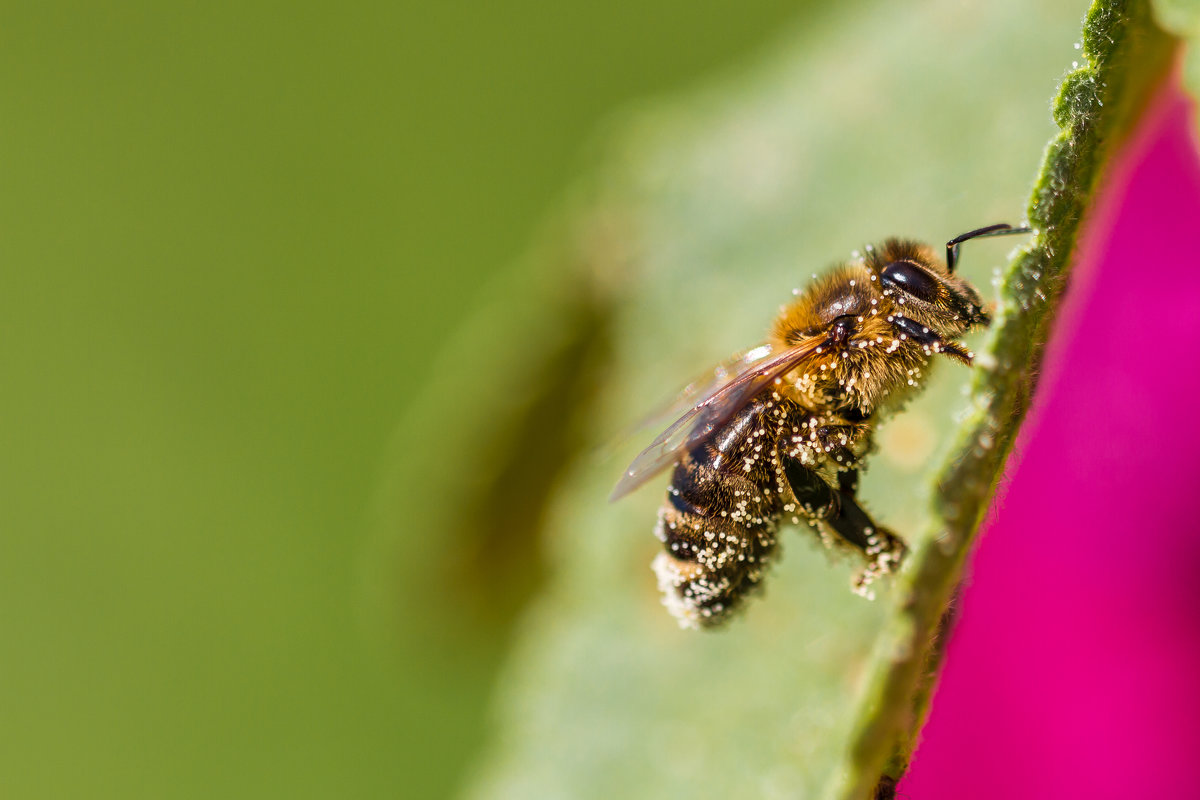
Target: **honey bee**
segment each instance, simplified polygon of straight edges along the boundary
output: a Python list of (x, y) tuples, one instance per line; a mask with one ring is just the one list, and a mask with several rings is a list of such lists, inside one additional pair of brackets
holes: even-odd
[(683, 627), (711, 627), (721, 624), (759, 584), (777, 548), (776, 531), (783, 518), (806, 522), (827, 545), (861, 550), (867, 565), (855, 581), (856, 592), (869, 596), (872, 581), (897, 569), (907, 549), (901, 538), (873, 521), (856, 500), (860, 466), (871, 449), (873, 429), (884, 414), (896, 409), (920, 389), (930, 362), (938, 353), (967, 366), (974, 355), (956, 340), (991, 321), (977, 290), (954, 272), (961, 243), (975, 238), (1028, 233), (1030, 229), (1001, 223), (969, 231), (947, 242), (944, 262), (924, 243), (892, 238), (817, 278), (777, 316), (767, 341), (724, 362), (709, 378), (686, 388), (675, 405), (687, 410), (632, 462), (610, 497), (616, 501), (671, 465), (675, 468), (654, 532), (664, 545), (653, 564), (666, 605)]

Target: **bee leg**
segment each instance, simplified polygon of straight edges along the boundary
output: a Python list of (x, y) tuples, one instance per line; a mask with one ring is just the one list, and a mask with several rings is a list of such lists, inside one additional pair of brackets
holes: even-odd
[(839, 482), (843, 488), (839, 493), (839, 514), (828, 522), (843, 538), (861, 548), (867, 558), (867, 566), (854, 582), (854, 592), (873, 600), (874, 594), (870, 586), (878, 577), (895, 571), (907, 553), (907, 548), (903, 540), (887, 529), (875, 523), (853, 496), (857, 486), (857, 470), (839, 474)]
[(816, 472), (789, 458), (784, 463), (785, 474), (798, 503), (810, 516), (821, 520), (843, 539), (863, 551), (870, 561), (867, 570), (858, 582), (861, 589), (879, 575), (892, 571), (902, 558), (907, 549), (902, 540), (890, 531), (875, 523), (855, 498), (858, 482), (858, 470), (847, 470), (839, 473), (837, 490), (833, 488)]
[(973, 359), (972, 353), (955, 342), (947, 342), (932, 331), (909, 318), (901, 316), (897, 316), (892, 319), (893, 326), (904, 335), (931, 350), (948, 356), (968, 366), (972, 365)]
[(785, 477), (800, 508), (808, 517), (816, 519), (827, 519), (837, 514), (838, 508), (838, 495), (820, 475), (794, 459), (786, 458), (784, 462)]
[(837, 515), (827, 520), (830, 525), (842, 538), (860, 548), (869, 555), (873, 555), (878, 548), (893, 549), (897, 546), (904, 548), (901, 540), (885, 528), (877, 524), (857, 502), (852, 493), (838, 492), (839, 508)]
[(807, 438), (809, 446), (822, 451), (839, 464), (850, 464), (856, 460), (851, 448), (854, 442), (858, 440), (868, 426), (862, 423), (856, 424), (837, 424), (829, 421), (829, 423), (810, 427), (807, 432)]
[[(809, 517), (822, 520), (847, 542), (865, 551), (869, 547), (869, 535), (875, 528), (874, 524), (854, 499), (852, 491), (844, 491), (841, 485), (835, 490), (815, 471), (790, 458), (785, 460), (784, 469), (787, 480), (800, 507)], [(856, 488), (857, 477), (855, 472), (853, 477), (847, 478), (848, 486)]]

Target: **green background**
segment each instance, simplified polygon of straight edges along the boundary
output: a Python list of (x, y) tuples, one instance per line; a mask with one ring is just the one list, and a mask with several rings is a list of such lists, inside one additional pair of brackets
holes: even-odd
[(636, 4), (549, 4), (524, 1), (495, 4), (12, 4), (0, 17), (0, 470), (0, 790), (4, 797), (435, 796), (451, 790), (482, 740), (483, 708), (498, 650), (484, 648), (457, 671), (430, 668), (411, 639), (386, 652), (361, 603), (364, 550), (391, 435), (444, 341), (481, 294), (485, 279), (516, 259), (583, 162), (587, 142), (611, 108), (683, 86), (752, 50), (795, 12), (794, 4), (765, 0), (729, 5), (657, 0)]

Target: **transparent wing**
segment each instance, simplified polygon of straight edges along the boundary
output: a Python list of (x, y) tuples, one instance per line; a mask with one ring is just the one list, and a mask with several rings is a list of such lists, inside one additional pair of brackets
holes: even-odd
[(706, 397), (721, 386), (735, 379), (771, 355), (774, 347), (767, 342), (735, 354), (714, 367), (707, 370), (690, 382), (673, 398), (660, 404), (655, 410), (624, 430), (615, 440), (622, 443), (647, 428), (656, 428), (692, 409), (699, 398)]
[(724, 379), (714, 379), (703, 393), (684, 390), (684, 394), (696, 398), (689, 409), (659, 436), (634, 460), (610, 495), (611, 502), (620, 499), (678, 460), (682, 454), (703, 442), (753, 398), (811, 354), (824, 342), (824, 338), (813, 338), (769, 357), (759, 357), (749, 361), (736, 357), (729, 361), (737, 371), (729, 373)]

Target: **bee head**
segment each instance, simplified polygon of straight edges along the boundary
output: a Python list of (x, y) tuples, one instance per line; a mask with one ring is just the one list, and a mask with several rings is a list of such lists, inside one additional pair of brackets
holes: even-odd
[(935, 332), (943, 339), (957, 339), (972, 328), (988, 325), (990, 317), (976, 289), (964, 279), (948, 270), (928, 246), (910, 241), (890, 239), (880, 247), (870, 250), (866, 263), (881, 294), (888, 299), (898, 315), (917, 322)]
[(805, 407), (850, 407), (869, 414), (894, 395), (899, 398), (920, 384), (923, 369), (936, 354), (966, 365), (973, 363), (973, 353), (958, 341), (967, 331), (990, 324), (990, 316), (976, 288), (954, 272), (960, 244), (975, 238), (1029, 233), (1031, 229), (1001, 223), (974, 230), (952, 239), (946, 244), (946, 261), (942, 261), (930, 246), (907, 240), (891, 239), (876, 247), (868, 247), (864, 256), (835, 267), (814, 281), (777, 317), (771, 338), (777, 348), (797, 347), (807, 355), (789, 374), (792, 389)]
[(945, 268), (928, 246), (901, 240), (889, 240), (879, 247), (868, 249), (864, 259), (840, 265), (816, 280), (777, 319), (773, 337), (784, 347), (820, 342), (801, 371), (797, 370), (795, 388), (809, 404), (822, 405), (836, 401), (869, 413), (899, 389), (915, 386), (926, 362), (937, 352), (968, 365), (973, 355), (955, 341), (968, 331), (989, 322), (989, 317), (975, 288)]

